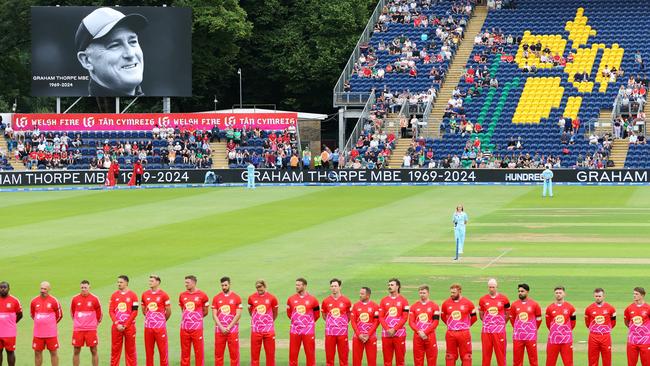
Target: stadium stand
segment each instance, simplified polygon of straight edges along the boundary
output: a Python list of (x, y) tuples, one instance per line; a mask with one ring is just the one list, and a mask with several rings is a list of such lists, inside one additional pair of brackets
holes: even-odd
[[(513, 8), (496, 9), (499, 2), (489, 1), (491, 9), (479, 34), (468, 42), (473, 42), (474, 46), (459, 83), (449, 96), (440, 95), (423, 133), (405, 146), (398, 143), (393, 157), (401, 163), (405, 160), (418, 161), (413, 166), (453, 166), (458, 161), (462, 167), (492, 167), (526, 167), (549, 163), (557, 167), (592, 168), (616, 167), (648, 167), (643, 111), (648, 83), (643, 60), (650, 57), (650, 48), (642, 35), (650, 26), (650, 9), (643, 0), (626, 1), (625, 6), (613, 8), (605, 0), (550, 0), (542, 2), (531, 0), (512, 1)], [(615, 111), (632, 104), (636, 105), (621, 123), (623, 132), (617, 135), (612, 127), (603, 129), (598, 122)], [(391, 88), (416, 90), (423, 85), (418, 79), (403, 75), (384, 74), (382, 81)], [(350, 83), (352, 92), (377, 85), (374, 70), (370, 74), (362, 66), (360, 75), (353, 75)], [(403, 24), (383, 24), (380, 20), (368, 48), (376, 47), (377, 40), (391, 39), (389, 35), (382, 36), (382, 31), (402, 33)], [(456, 2), (440, 2), (431, 12), (442, 11)], [(617, 142), (616, 138), (630, 139), (629, 156), (627, 152), (628, 143)], [(377, 51), (377, 64), (382, 65), (383, 55)], [(408, 36), (414, 37), (419, 28), (409, 25), (413, 30)], [(431, 163), (427, 153), (431, 148), (435, 152)], [(610, 126), (618, 125), (609, 118)], [(419, 151), (425, 152), (422, 162)]]
[(473, 9), (473, 2), (467, 1), (440, 2), (395, 0), (388, 2), (383, 9), (369, 42), (361, 45), (361, 55), (355, 64), (354, 71), (346, 90), (352, 92), (387, 89), (399, 93), (406, 91), (416, 93), (433, 89), (437, 90), (444, 79), (445, 73), (463, 35), (469, 16)]
[(131, 169), (134, 162), (139, 159), (150, 169), (183, 168), (189, 169), (213, 166), (209, 142), (210, 138), (209, 132), (172, 129), (155, 129), (151, 131), (118, 131), (72, 132), (67, 133), (32, 131), (20, 133), (5, 129), (3, 134), (9, 154), (12, 154), (15, 163), (6, 169), (98, 169), (107, 168), (109, 158), (117, 159), (122, 169)]
[[(633, 1), (615, 12), (602, 1), (567, 1), (551, 0), (543, 2), (523, 0), (517, 2), (516, 9), (492, 10), (486, 20), (481, 37), (477, 37), (473, 53), (467, 64), (467, 77), (459, 83), (459, 97), (450, 101), (451, 107), (446, 110), (442, 120), (443, 139), (427, 141), (439, 155), (464, 155), (467, 142), (480, 141), (480, 154), (509, 155), (513, 149), (524, 156), (536, 154), (550, 156), (563, 167), (584, 167), (585, 159), (597, 162), (587, 167), (605, 167), (610, 150), (600, 142), (590, 144), (587, 135), (602, 109), (611, 108), (620, 87), (628, 84), (627, 73), (634, 75), (642, 71), (634, 57), (635, 50), (647, 53), (648, 47), (639, 35), (640, 30), (650, 27), (647, 17), (640, 16), (650, 10), (640, 1)], [(639, 82), (633, 82), (631, 97), (636, 96), (634, 90), (642, 89)], [(477, 132), (466, 122), (481, 125), (481, 131)], [(498, 80), (498, 84), (490, 86), (491, 79)], [(480, 164), (466, 162), (465, 166), (476, 166)], [(488, 75), (475, 76), (480, 71)]]
[(229, 129), (220, 132), (227, 142), (226, 147), (226, 151), (229, 168), (245, 168), (250, 163), (259, 168), (275, 168), (279, 169), (289, 167), (293, 156), (300, 160), (296, 132), (295, 130), (273, 131), (266, 131), (258, 129), (254, 129), (249, 131), (236, 129)]

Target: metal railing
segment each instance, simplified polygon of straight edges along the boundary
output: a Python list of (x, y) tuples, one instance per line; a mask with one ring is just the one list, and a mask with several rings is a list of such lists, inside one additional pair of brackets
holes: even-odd
[(382, 10), (386, 3), (386, 0), (379, 0), (349, 59), (340, 76), (333, 90), (333, 105), (335, 108), (341, 106), (357, 105), (360, 106), (365, 104), (371, 93), (370, 92), (354, 93), (346, 92), (343, 90), (345, 82), (350, 80), (354, 67), (355, 62), (359, 59), (360, 53), (360, 48), (363, 43), (368, 42), (373, 33), (374, 27), (378, 20)]
[[(429, 101), (427, 102), (425, 110), (424, 109), (422, 120), (424, 124), (424, 129), (425, 129), (430, 132), (433, 136), (437, 136), (437, 132), (435, 131), (430, 131), (431, 122), (433, 122), (431, 118), (431, 115), (433, 108), (434, 103), (436, 99), (433, 95), (429, 98)], [(431, 136), (424, 136), (427, 137), (433, 137)]]
[[(627, 114), (629, 116), (635, 116), (639, 114), (644, 111), (644, 107), (647, 102), (645, 99), (638, 99), (631, 101), (628, 99), (623, 97), (617, 96), (615, 100), (614, 105), (612, 112), (612, 121), (613, 121), (623, 114)], [(648, 136), (646, 127), (645, 123), (642, 125), (635, 125), (636, 129), (634, 130), (638, 133), (642, 133), (644, 136)], [(623, 103), (623, 99), (627, 99), (627, 103)]]
[(342, 155), (346, 157), (346, 162), (348, 161), (347, 157), (361, 135), (364, 127), (365, 122), (370, 118), (370, 112), (375, 103), (375, 96), (374, 91), (367, 100), (364, 107), (358, 120), (341, 153)]
[(399, 130), (398, 134), (399, 138), (403, 138), (401, 131), (401, 122), (402, 118), (406, 118), (408, 122), (409, 117), (408, 112), (410, 105), (408, 98), (406, 98), (402, 104), (402, 105), (398, 114), (398, 126)]
[(600, 126), (601, 121), (600, 123), (598, 119), (599, 118), (592, 118), (587, 121), (587, 122), (585, 126), (585, 132), (587, 136), (589, 136), (596, 132)]

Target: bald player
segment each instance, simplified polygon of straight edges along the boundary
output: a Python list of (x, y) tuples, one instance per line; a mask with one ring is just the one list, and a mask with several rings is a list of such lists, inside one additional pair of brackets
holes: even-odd
[(479, 315), (483, 323), (481, 335), (482, 351), (482, 366), (491, 366), (492, 353), (494, 353), (498, 366), (506, 366), (506, 323), (509, 318), (510, 303), (508, 298), (497, 291), (498, 285), (497, 280), (493, 278), (488, 280), (488, 294), (484, 295), (479, 301)]
[(62, 319), (63, 315), (62, 309), (58, 300), (49, 294), (51, 290), (51, 286), (49, 282), (45, 281), (40, 284), (40, 295), (36, 297), (31, 301), (30, 308), (31, 317), (34, 321), (33, 334), (33, 342), (32, 347), (35, 353), (35, 366), (41, 366), (43, 362), (42, 352), (46, 347), (50, 353), (51, 366), (58, 366), (59, 362), (57, 351), (59, 347), (57, 323)]

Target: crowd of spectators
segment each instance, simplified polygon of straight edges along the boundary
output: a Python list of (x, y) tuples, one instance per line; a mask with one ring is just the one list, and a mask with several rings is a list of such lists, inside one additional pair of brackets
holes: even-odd
[[(81, 159), (81, 153), (74, 141), (65, 133), (42, 132), (36, 127), (30, 131), (14, 131), (9, 124), (4, 128), (3, 133), (8, 145), (8, 150), (7, 154), (12, 156), (15, 160), (23, 163), (27, 169), (60, 169), (73, 164)], [(5, 155), (5, 160), (9, 157)]]
[[(428, 72), (429, 77), (434, 85), (441, 85), (446, 70), (443, 63), (451, 59), (461, 40), (467, 24), (467, 20), (473, 9), (475, 0), (454, 1), (449, 11), (443, 15), (426, 15), (425, 11), (437, 4), (437, 0), (392, 0), (384, 7), (374, 28), (374, 33), (387, 33), (389, 24), (409, 24), (423, 31), (417, 39), (412, 39), (403, 33), (389, 41), (382, 39), (374, 46), (369, 41), (360, 46), (360, 56), (355, 62), (353, 72), (361, 78), (383, 79), (387, 74), (406, 74), (413, 78), (417, 78), (421, 74), (417, 64), (428, 65), (433, 64)], [(380, 63), (378, 51), (385, 52), (391, 56), (397, 56), (389, 62)], [(351, 91), (351, 85), (347, 81), (344, 85), (344, 91)]]
[(596, 146), (596, 150), (592, 153), (588, 153), (584, 155), (579, 154), (576, 160), (576, 168), (597, 169), (603, 169), (609, 167), (613, 167), (614, 162), (609, 159), (613, 143), (613, 137), (611, 133), (607, 133), (600, 137), (593, 133), (589, 137), (589, 145)]
[(248, 130), (246, 129), (240, 129), (226, 128), (224, 136), (226, 140), (226, 152), (229, 166), (234, 167), (244, 167), (250, 164), (258, 168), (270, 168), (274, 169), (293, 168), (298, 168), (301, 164), (301, 159), (299, 150), (297, 146), (297, 139), (295, 126), (291, 127), (282, 131), (264, 131), (258, 128)]
[[(388, 159), (392, 153), (396, 138), (395, 133), (387, 133), (384, 129), (384, 121), (386, 117), (388, 108), (395, 104), (394, 97), (389, 89), (385, 88), (379, 95), (376, 100), (369, 113), (369, 117), (364, 120), (361, 133), (354, 146), (349, 153), (347, 164), (342, 165), (357, 169), (363, 168), (368, 169), (383, 168), (387, 166)], [(407, 93), (404, 98), (410, 97)]]
[(432, 148), (427, 148), (422, 141), (414, 140), (403, 157), (402, 168), (449, 168), (453, 169), (470, 168), (478, 168), (497, 169), (501, 168), (516, 169), (540, 169), (549, 164), (553, 167), (558, 168), (561, 166), (561, 159), (557, 156), (547, 156), (540, 154), (531, 155), (528, 153), (514, 153), (504, 155), (498, 154), (493, 154), (488, 151), (482, 151), (472, 146), (466, 146), (462, 155), (452, 154), (440, 158), (436, 157)]
[[(153, 135), (153, 139), (144, 145), (144, 149), (140, 146), (139, 158), (141, 162), (147, 164), (147, 156), (151, 155), (154, 145), (160, 148), (160, 156), (164, 165), (174, 166), (178, 164), (189, 165), (198, 168), (208, 168), (212, 166), (210, 142), (214, 138), (212, 131), (204, 131), (191, 128), (178, 129), (170, 128), (160, 128), (156, 125), (152, 131)], [(137, 146), (135, 142), (129, 147), (128, 141), (118, 152), (124, 152), (127, 156), (137, 153), (131, 150)]]
[(487, 0), (487, 7), (489, 10), (512, 9), (516, 8), (516, 0)]

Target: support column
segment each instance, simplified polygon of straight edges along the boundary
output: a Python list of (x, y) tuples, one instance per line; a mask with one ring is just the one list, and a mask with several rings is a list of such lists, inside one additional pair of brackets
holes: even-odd
[(338, 139), (338, 147), (341, 152), (345, 144), (345, 133), (346, 127), (345, 112), (345, 108), (340, 106), (339, 111), (339, 123), (338, 132), (339, 130)]
[(171, 109), (170, 97), (163, 97), (163, 113), (170, 113)]

